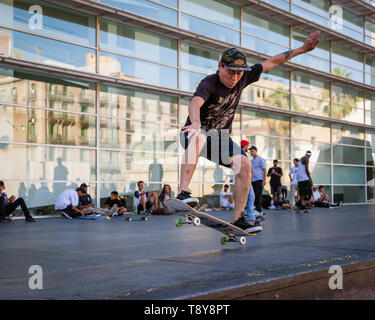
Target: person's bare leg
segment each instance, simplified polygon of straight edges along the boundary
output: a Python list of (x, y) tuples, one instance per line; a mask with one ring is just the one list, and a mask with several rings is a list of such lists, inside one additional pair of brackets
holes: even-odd
[(146, 210), (146, 205), (145, 198), (143, 197), (141, 197), (141, 202), (143, 210)]
[(195, 146), (191, 141), (184, 153), (181, 166), (180, 179), (179, 194), (182, 190), (187, 191), (196, 167), (197, 165), (199, 155), (206, 141), (206, 137), (202, 134), (197, 134), (196, 142)]
[(158, 209), (158, 197), (156, 193), (157, 192), (153, 192), (153, 197), (154, 209)]
[(233, 222), (237, 221), (241, 217), (241, 213), (242, 213), (245, 207), (250, 187), (251, 179), (251, 161), (246, 156), (242, 155), (233, 155), (233, 169), (236, 174), (235, 175), (234, 200), (235, 205), (234, 207)]

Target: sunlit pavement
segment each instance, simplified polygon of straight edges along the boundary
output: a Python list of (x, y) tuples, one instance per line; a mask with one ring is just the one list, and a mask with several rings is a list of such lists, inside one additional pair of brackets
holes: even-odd
[[(375, 205), (345, 206), (341, 209), (313, 209), (311, 214), (296, 214), (289, 210), (267, 211), (266, 220), (263, 224), (264, 231), (256, 236), (248, 237), (246, 245), (242, 246), (237, 243), (230, 243), (224, 246), (220, 244), (221, 233), (203, 226), (184, 225), (178, 229), (175, 225), (176, 216), (152, 216), (149, 221), (135, 221), (127, 222), (121, 217), (101, 221), (68, 220), (60, 218), (38, 219), (36, 223), (26, 223), (22, 220), (0, 225), (1, 254), (0, 299), (173, 299), (187, 297), (240, 285), (253, 283), (309, 271), (324, 269), (334, 264), (345, 264), (373, 259), (375, 255)], [(33, 265), (39, 265), (43, 271), (43, 290), (30, 290), (28, 268)], [(232, 211), (217, 211), (211, 213), (229, 221), (232, 216)]]

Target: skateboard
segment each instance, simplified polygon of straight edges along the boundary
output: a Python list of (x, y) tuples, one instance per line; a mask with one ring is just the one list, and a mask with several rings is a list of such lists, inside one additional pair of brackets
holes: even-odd
[(184, 219), (178, 218), (176, 221), (176, 226), (180, 227), (184, 224), (193, 224), (194, 226), (198, 226), (201, 224), (219, 231), (227, 236), (221, 238), (221, 244), (224, 245), (230, 242), (237, 242), (243, 245), (246, 243), (246, 237), (256, 235), (256, 233), (249, 233), (244, 230), (216, 217), (210, 215), (206, 213), (198, 211), (191, 207), (183, 201), (176, 199), (168, 199), (167, 202), (167, 206), (170, 211), (179, 215), (184, 216)]
[(99, 215), (93, 214), (92, 215), (88, 215), (76, 217), (77, 219), (92, 220), (101, 220), (105, 218), (105, 217)]
[(131, 213), (126, 213), (124, 214), (125, 218), (125, 221), (129, 221), (129, 222), (133, 220), (137, 220), (146, 221), (149, 219), (150, 215), (139, 214)]

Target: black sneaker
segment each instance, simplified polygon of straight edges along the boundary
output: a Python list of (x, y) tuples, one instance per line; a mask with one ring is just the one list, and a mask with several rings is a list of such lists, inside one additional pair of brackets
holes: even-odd
[(264, 221), (267, 219), (263, 216), (265, 215), (259, 215), (257, 216), (256, 217), (256, 221)]
[(264, 229), (254, 220), (246, 220), (242, 217), (236, 221), (232, 224), (240, 228), (249, 233), (257, 233), (262, 231)]
[(25, 218), (25, 221), (28, 222), (36, 222), (34, 218), (31, 216), (29, 216)]
[(184, 202), (193, 208), (199, 204), (199, 200), (197, 198), (193, 198), (191, 197), (191, 193), (186, 191), (181, 191), (177, 197), (177, 199), (178, 199)]

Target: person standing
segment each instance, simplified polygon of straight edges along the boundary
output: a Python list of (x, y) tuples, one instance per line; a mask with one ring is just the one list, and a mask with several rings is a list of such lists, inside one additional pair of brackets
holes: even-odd
[[(267, 177), (271, 177), (270, 182), (271, 189), (271, 193), (273, 197), (273, 200), (274, 204), (278, 204), (281, 203), (281, 189), (282, 185), (281, 182), (281, 178), (283, 174), (282, 170), (278, 165), (278, 160), (276, 159), (274, 160), (273, 161), (273, 167), (268, 170)], [(278, 209), (280, 205), (275, 205)]]
[(263, 158), (258, 155), (257, 149), (254, 145), (249, 148), (251, 156), (254, 158), (251, 161), (252, 171), (253, 171), (251, 183), (254, 191), (255, 197), (254, 203), (255, 205), (255, 209), (254, 216), (261, 220), (265, 220), (264, 215), (262, 211), (262, 192), (264, 187), (266, 183), (266, 162)]
[[(297, 177), (297, 173), (299, 161), (298, 157), (293, 160), (294, 166), (295, 167), (292, 167), (289, 173), (289, 177), (291, 182), (290, 189), (290, 198), (289, 203), (291, 208), (294, 208), (296, 200), (298, 201), (299, 199), (298, 184)], [(297, 192), (297, 196), (296, 198), (296, 194)]]
[(300, 196), (300, 200), (296, 204), (298, 208), (297, 212), (299, 213), (303, 212), (308, 213), (311, 211), (307, 207), (308, 203), (312, 196), (312, 189), (313, 183), (309, 169), (309, 160), (311, 156), (311, 151), (307, 151), (304, 157), (301, 158), (298, 167), (297, 174), (298, 188)]

